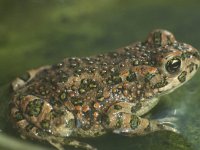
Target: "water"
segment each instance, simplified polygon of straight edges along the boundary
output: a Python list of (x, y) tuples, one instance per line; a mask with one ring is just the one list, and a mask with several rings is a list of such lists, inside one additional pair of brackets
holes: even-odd
[[(51, 64), (59, 61), (65, 57), (74, 56), (87, 56), (112, 50), (139, 40), (144, 40), (148, 32), (156, 28), (162, 28), (167, 29), (173, 32), (178, 40), (185, 41), (200, 49), (199, 36), (199, 27), (200, 23), (199, 16), (200, 12), (199, 7), (200, 2), (196, 0), (185, 1), (159, 0), (150, 1), (146, 0), (141, 1), (137, 0), (128, 0), (124, 1), (120, 0), (104, 0), (98, 1), (86, 0), (73, 1), (67, 0), (23, 0), (19, 1), (9, 0), (0, 0), (0, 67), (1, 71), (0, 76), (0, 94), (1, 98), (0, 103), (1, 108), (0, 113), (0, 149), (9, 150), (17, 150), (16, 143), (21, 146), (25, 147), (28, 142), (21, 144), (22, 142), (11, 127), (8, 120), (8, 108), (10, 92), (9, 82), (30, 68), (35, 68), (42, 65)], [(157, 132), (146, 136), (129, 138), (116, 135), (110, 134), (94, 139), (84, 139), (84, 141), (94, 145), (100, 149), (105, 150), (137, 149), (138, 150), (198, 150), (200, 138), (200, 121), (199, 117), (200, 113), (199, 106), (200, 108), (200, 87), (198, 83), (200, 83), (200, 71), (188, 84), (169, 95), (162, 97), (161, 103), (152, 111), (152, 114), (158, 114), (162, 112), (169, 114), (175, 110), (178, 118), (177, 124), (182, 134), (176, 134), (168, 132)], [(16, 141), (12, 139), (6, 140), (11, 137), (18, 140)], [(38, 149), (31, 145), (29, 148)], [(10, 141), (6, 144), (2, 141)]]

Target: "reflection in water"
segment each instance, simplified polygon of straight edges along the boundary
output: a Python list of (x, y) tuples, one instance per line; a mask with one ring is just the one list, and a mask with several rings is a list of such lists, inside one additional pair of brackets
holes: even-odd
[[(200, 120), (198, 116), (200, 116), (200, 112), (199, 109), (200, 105), (199, 101), (200, 99), (198, 95), (200, 93), (198, 92), (200, 88), (197, 84), (193, 84), (194, 86), (190, 89), (187, 88), (187, 94), (184, 94), (184, 96), (178, 105), (176, 110), (177, 124), (180, 129), (180, 134), (185, 137), (185, 139), (195, 147), (195, 149), (198, 149), (200, 146), (200, 142), (199, 144), (200, 138)], [(197, 76), (199, 76), (200, 75), (199, 72)], [(190, 84), (189, 87), (191, 86)]]

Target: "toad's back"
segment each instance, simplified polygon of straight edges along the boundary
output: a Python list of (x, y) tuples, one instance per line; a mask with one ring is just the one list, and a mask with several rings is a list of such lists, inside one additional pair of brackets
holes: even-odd
[(149, 111), (157, 102), (157, 97), (166, 93), (180, 86), (194, 74), (199, 66), (199, 56), (198, 51), (188, 44), (177, 42), (174, 37), (170, 32), (163, 30), (154, 30), (145, 42), (139, 42), (104, 55), (100, 55), (92, 57), (76, 58), (68, 58), (64, 60), (56, 65), (42, 67), (38, 69), (29, 71), (25, 76), (16, 79), (13, 83), (14, 94), (13, 98), (11, 114), (14, 121), (21, 130), (26, 130), (26, 134), (30, 136), (28, 130), (35, 134), (39, 132), (44, 131), (51, 135), (62, 136), (94, 136), (102, 134), (106, 131), (105, 128), (111, 124), (114, 128), (121, 127), (121, 122), (114, 117), (108, 115), (108, 113), (113, 114), (118, 111), (135, 114), (140, 116)]

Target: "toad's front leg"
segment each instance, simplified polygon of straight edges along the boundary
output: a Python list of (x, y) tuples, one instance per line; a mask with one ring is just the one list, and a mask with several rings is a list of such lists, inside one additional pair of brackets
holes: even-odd
[(112, 106), (109, 108), (107, 116), (105, 114), (104, 123), (105, 128), (112, 130), (114, 133), (121, 134), (129, 136), (140, 135), (144, 135), (153, 132), (161, 130), (166, 130), (174, 132), (178, 132), (177, 129), (173, 128), (170, 124), (163, 121), (155, 120), (151, 120), (137, 116), (137, 115), (132, 113), (128, 113), (129, 111), (124, 112), (123, 109), (116, 110), (116, 105)]

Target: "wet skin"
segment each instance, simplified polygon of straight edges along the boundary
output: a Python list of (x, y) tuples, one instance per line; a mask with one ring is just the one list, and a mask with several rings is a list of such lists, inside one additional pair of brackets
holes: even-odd
[(62, 62), (55, 65), (42, 67), (28, 71), (24, 76), (16, 78), (12, 83), (13, 93), (10, 114), (14, 127), (16, 127), (23, 137), (47, 141), (60, 150), (64, 150), (63, 145), (69, 145), (91, 150), (96, 148), (76, 140), (76, 137), (96, 137), (111, 131), (115, 133), (130, 136), (141, 135), (160, 130), (167, 130), (177, 132), (177, 130), (163, 120), (151, 120), (140, 117), (152, 109), (158, 102), (160, 96), (170, 93), (185, 83), (195, 74), (199, 67), (200, 63), (200, 56), (197, 50), (191, 45), (176, 41), (174, 35), (168, 31), (158, 29), (151, 32), (144, 42), (138, 42), (109, 53), (91, 57), (78, 58), (76, 57), (64, 59)]

